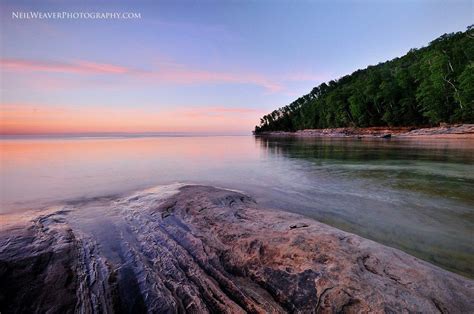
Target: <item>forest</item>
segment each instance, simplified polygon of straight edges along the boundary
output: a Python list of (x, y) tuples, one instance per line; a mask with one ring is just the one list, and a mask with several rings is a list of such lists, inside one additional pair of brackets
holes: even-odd
[(445, 34), (430, 42), (428, 46), (418, 49), (412, 49), (404, 56), (356, 71), (351, 74), (313, 88), (311, 92), (299, 98), (288, 105), (273, 111), (260, 119), (260, 125), (255, 127), (255, 134), (272, 131), (294, 131), (304, 129), (347, 127), (394, 126), (433, 126), (443, 123), (474, 123), (474, 25), (470, 25), (465, 32)]

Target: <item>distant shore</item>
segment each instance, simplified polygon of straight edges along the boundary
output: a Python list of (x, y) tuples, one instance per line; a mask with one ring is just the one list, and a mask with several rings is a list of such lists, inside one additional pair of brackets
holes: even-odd
[(421, 128), (411, 127), (375, 127), (359, 128), (353, 127), (318, 129), (309, 129), (299, 130), (295, 132), (278, 131), (266, 132), (262, 132), (255, 135), (259, 136), (286, 136), (309, 137), (343, 137), (366, 138), (389, 138), (393, 137), (402, 138), (406, 137), (411, 138), (416, 138), (420, 137), (425, 138), (465, 138), (474, 139), (474, 124), (455, 124), (451, 125), (443, 125), (436, 127)]

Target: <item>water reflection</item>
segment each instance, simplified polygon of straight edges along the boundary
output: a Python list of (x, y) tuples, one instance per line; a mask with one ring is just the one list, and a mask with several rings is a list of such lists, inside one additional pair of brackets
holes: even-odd
[(474, 140), (470, 139), (423, 139), (409, 138), (382, 140), (384, 139), (368, 138), (357, 139), (349, 138), (315, 138), (293, 137), (256, 137), (256, 141), (264, 150), (274, 153), (281, 153), (286, 154), (290, 157), (311, 157), (317, 159), (358, 160), (384, 160), (388, 159), (403, 160), (412, 160), (449, 161), (463, 163), (474, 164)]
[(297, 180), (308, 185), (299, 187), (300, 192), (288, 208), (327, 223), (406, 251), (444, 267), (470, 276), (474, 276), (474, 249), (473, 245), (474, 215), (474, 141), (466, 139), (456, 140), (436, 140), (406, 139), (402, 140), (307, 138), (270, 138), (262, 137), (256, 139), (262, 149), (274, 158), (292, 160), (305, 175)]
[(0, 213), (36, 208), (62, 202), (126, 193), (156, 185), (177, 182), (208, 184), (245, 191), (264, 205), (300, 213), (346, 230), (401, 249), (446, 268), (474, 277), (474, 250), (472, 241), (474, 226), (474, 142), (470, 140), (422, 140), (255, 138), (248, 136), (217, 137), (86, 138), (28, 139), (0, 140), (1, 166)]

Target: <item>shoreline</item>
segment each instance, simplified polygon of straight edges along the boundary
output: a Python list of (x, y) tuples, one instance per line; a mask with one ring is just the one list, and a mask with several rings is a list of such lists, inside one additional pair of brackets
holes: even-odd
[(336, 138), (340, 137), (347, 138), (393, 138), (440, 138), (463, 139), (474, 139), (474, 124), (456, 124), (452, 125), (444, 125), (437, 127), (420, 128), (410, 127), (378, 127), (356, 128), (352, 127), (319, 129), (309, 129), (299, 130), (294, 132), (280, 131), (263, 132), (253, 135), (257, 136), (282, 137), (332, 137)]
[(0, 298), (0, 310), (42, 312), (48, 310), (62, 312), (73, 309), (82, 312), (114, 310), (164, 312), (170, 311), (201, 312), (336, 312), (340, 311), (357, 312), (389, 311), (394, 312), (474, 312), (474, 281), (421, 260), (401, 251), (335, 228), (297, 214), (262, 207), (243, 193), (208, 186), (176, 184), (145, 190), (126, 197), (69, 204), (40, 212), (29, 218), (23, 215), (20, 222), (9, 221), (0, 232), (0, 289), (5, 298)]

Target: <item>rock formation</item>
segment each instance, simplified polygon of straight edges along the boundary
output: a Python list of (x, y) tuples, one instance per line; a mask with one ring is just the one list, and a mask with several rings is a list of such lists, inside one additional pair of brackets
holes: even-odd
[(295, 312), (307, 313), (360, 312), (443, 312), (461, 313), (474, 312), (474, 281), (444, 270), (397, 250), (294, 214), (276, 210), (260, 208), (251, 198), (239, 192), (204, 186), (182, 186), (173, 191), (147, 191), (119, 199), (102, 199), (68, 204), (62, 207), (41, 212), (37, 217), (5, 224), (0, 232), (0, 312), (100, 313), (115, 312), (145, 312), (160, 313), (193, 312), (272, 313)]

